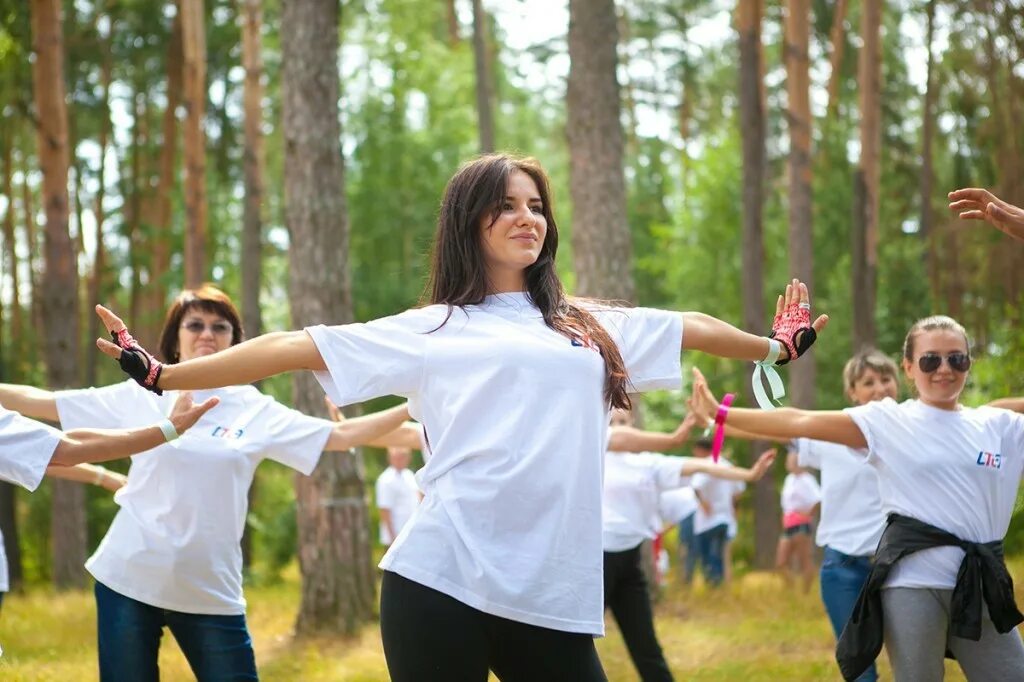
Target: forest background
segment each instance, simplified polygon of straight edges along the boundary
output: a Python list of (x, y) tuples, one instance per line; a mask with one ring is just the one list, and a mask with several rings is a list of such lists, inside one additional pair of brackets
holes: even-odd
[[(423, 290), (438, 202), (446, 181), (463, 160), (492, 149), (536, 155), (552, 175), (560, 233), (559, 269), (571, 292), (650, 306), (708, 312), (754, 332), (767, 332), (776, 294), (791, 275), (810, 283), (815, 309), (833, 318), (811, 355), (785, 371), (792, 404), (830, 408), (845, 406), (839, 373), (853, 349), (870, 343), (897, 357), (908, 325), (923, 315), (942, 311), (961, 319), (975, 340), (977, 360), (965, 402), (1024, 394), (1023, 248), (993, 230), (961, 223), (945, 209), (945, 192), (961, 186), (987, 186), (1012, 203), (1024, 204), (1024, 10), (1013, 0), (624, 0), (289, 0), (0, 0), (0, 241), (0, 380), (52, 387), (102, 385), (121, 380), (118, 369), (95, 352), (95, 301), (111, 305), (151, 348), (168, 302), (184, 285), (213, 280), (241, 304), (247, 333), (383, 317), (416, 304)], [(297, 556), (304, 585), (298, 628), (352, 630), (373, 614), (372, 481), (384, 466), (382, 453), (370, 450), (353, 456), (326, 457), (310, 479), (268, 463), (257, 472), (244, 547), (250, 583), (273, 583)], [(82, 565), (117, 511), (109, 493), (55, 481), (31, 496), (0, 483), (0, 519), (15, 584), (86, 585)], [(745, 500), (736, 556), (742, 567), (770, 566), (778, 525), (778, 481), (767, 478)], [(324, 414), (320, 390), (309, 376), (266, 381), (263, 390), (310, 413)], [(682, 393), (660, 393), (643, 399), (645, 427), (670, 430), (683, 415)], [(744, 389), (749, 365), (692, 356), (718, 388)], [(358, 502), (331, 508), (309, 502), (324, 497)], [(733, 444), (737, 460), (750, 461), (751, 446)], [(384, 399), (362, 407), (374, 411), (395, 402)]]

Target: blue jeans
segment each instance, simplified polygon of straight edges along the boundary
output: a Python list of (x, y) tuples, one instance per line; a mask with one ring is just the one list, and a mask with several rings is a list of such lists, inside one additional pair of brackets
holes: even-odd
[[(867, 557), (848, 555), (826, 546), (820, 571), (821, 596), (837, 640), (842, 632), (853, 611), (854, 606), (871, 569), (871, 560)], [(878, 678), (876, 669), (874, 664), (858, 678), (856, 682), (875, 682)]]
[(680, 549), (685, 552), (685, 556), (683, 566), (683, 578), (685, 583), (689, 585), (692, 581), (699, 556), (698, 548), (695, 540), (694, 527), (694, 518), (695, 514), (691, 514), (679, 522), (679, 541)]
[(155, 682), (159, 680), (158, 653), (163, 627), (167, 626), (178, 643), (198, 682), (250, 682), (258, 680), (253, 648), (244, 615), (212, 615), (184, 613), (155, 607), (125, 596), (97, 582), (95, 586), (100, 674), (101, 682)]
[(711, 586), (719, 586), (724, 578), (724, 552), (727, 539), (728, 525), (723, 523), (695, 536), (695, 540), (698, 550), (705, 578)]

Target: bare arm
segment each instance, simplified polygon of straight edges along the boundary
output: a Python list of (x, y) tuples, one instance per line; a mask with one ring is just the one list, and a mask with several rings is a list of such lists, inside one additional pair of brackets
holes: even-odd
[(629, 426), (613, 426), (610, 430), (608, 449), (615, 452), (663, 452), (681, 447), (687, 440), (696, 422), (696, 416), (689, 413), (672, 433), (645, 431)]
[[(364, 445), (375, 445), (377, 441), (388, 436), (402, 427), (405, 421), (409, 418), (407, 404), (404, 403), (395, 407), (371, 414), (338, 421), (327, 443), (325, 450), (332, 451), (341, 451)], [(417, 441), (416, 448), (420, 448), (417, 434)]]
[(1024, 413), (1024, 397), (1018, 397), (1016, 398), (1008, 398), (998, 399), (988, 403), (989, 406)]
[(122, 474), (111, 471), (101, 466), (89, 464), (80, 464), (75, 466), (58, 466), (52, 465), (47, 468), (46, 474), (52, 477), (100, 486), (112, 492), (116, 491), (127, 483), (127, 477)]
[[(841, 411), (811, 411), (792, 408), (782, 408), (771, 411), (739, 408), (729, 408), (727, 420), (732, 426), (747, 432), (761, 434), (770, 439), (781, 439), (790, 440), (803, 437), (836, 443), (858, 449), (867, 448), (867, 442), (861, 430), (847, 414)], [(699, 370), (694, 368), (694, 390), (693, 406), (703, 418), (710, 419), (717, 414), (719, 405)]]
[[(72, 466), (83, 463), (94, 463), (123, 458), (152, 449), (166, 442), (165, 436), (157, 425), (145, 428), (112, 430), (78, 429), (66, 432), (57, 446), (51, 460), (51, 465)], [(199, 405), (193, 405), (187, 395), (179, 398), (178, 406), (187, 400), (187, 408), (171, 415), (170, 420), (178, 433), (181, 434), (197, 422), (200, 417), (220, 401), (216, 398), (211, 398)]]
[(56, 422), (59, 418), (56, 406), (55, 392), (26, 385), (6, 384), (0, 383), (0, 404), (7, 409), (18, 412), (24, 416)]
[(695, 496), (701, 509), (706, 515), (710, 515), (712, 513), (712, 509), (709, 501), (705, 500), (701, 492), (695, 489)]
[(421, 436), (422, 432), (422, 426), (418, 423), (410, 421), (406, 421), (394, 430), (366, 443), (366, 445), (383, 448), (392, 447), (403, 447), (415, 450), (422, 449), (423, 445)]
[[(305, 370), (324, 371), (326, 366), (311, 337), (304, 331), (267, 333), (214, 354), (171, 365), (164, 365), (157, 386), (165, 390), (199, 390), (246, 384), (290, 371)], [(125, 329), (124, 323), (114, 313), (97, 304), (96, 310), (108, 331), (115, 332)], [(115, 359), (120, 359), (122, 349), (106, 339), (97, 339), (97, 345), (102, 352)]]
[(769, 469), (776, 457), (776, 451), (772, 449), (762, 453), (753, 467), (749, 469), (741, 467), (717, 464), (706, 459), (696, 459), (692, 458), (685, 460), (681, 470), (682, 475), (691, 475), (695, 473), (704, 473), (720, 479), (749, 482), (755, 482), (761, 479)]
[(389, 537), (393, 540), (395, 539), (397, 535), (394, 528), (390, 509), (384, 508), (379, 508), (380, 518), (380, 523), (384, 525), (387, 528)]

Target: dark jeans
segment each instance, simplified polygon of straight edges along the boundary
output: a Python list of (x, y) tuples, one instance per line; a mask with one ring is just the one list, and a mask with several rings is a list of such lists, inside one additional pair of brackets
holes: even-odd
[(697, 535), (695, 539), (698, 549), (705, 578), (711, 586), (719, 586), (724, 578), (724, 552), (727, 539), (728, 525), (723, 523)]
[(566, 632), (531, 625), (488, 614), (473, 608), (443, 593), (405, 578), (393, 572), (385, 571), (382, 580), (380, 613), (383, 648), (392, 682), (487, 682), (489, 669), (503, 682), (607, 682), (591, 635)]
[[(837, 640), (850, 617), (857, 599), (871, 569), (871, 562), (868, 557), (858, 556), (850, 556), (826, 546), (820, 571), (820, 580), (821, 596)], [(878, 678), (876, 669), (874, 664), (858, 678), (856, 682), (875, 682)]]
[(688, 586), (692, 581), (699, 556), (698, 548), (695, 541), (694, 526), (694, 518), (695, 514), (691, 514), (679, 522), (679, 544), (680, 548), (685, 554), (683, 565), (683, 580)]
[(97, 611), (100, 676), (101, 682), (155, 682), (159, 680), (158, 653), (163, 627), (167, 626), (178, 643), (198, 682), (249, 682), (258, 680), (254, 654), (244, 615), (212, 615), (184, 613), (155, 607), (125, 596), (97, 582), (95, 588)]
[(643, 682), (663, 682), (673, 680), (655, 632), (648, 585), (641, 562), (641, 553), (644, 543), (630, 550), (604, 553), (604, 599), (606, 608), (610, 609), (620, 629), (632, 660)]

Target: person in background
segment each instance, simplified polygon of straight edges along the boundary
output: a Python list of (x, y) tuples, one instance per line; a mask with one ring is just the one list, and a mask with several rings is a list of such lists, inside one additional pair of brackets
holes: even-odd
[(412, 517), (421, 499), (421, 494), (414, 474), (409, 468), (413, 454), (409, 447), (392, 446), (387, 449), (388, 466), (377, 479), (375, 485), (375, 497), (380, 516), (379, 539), (384, 546), (390, 546), (406, 524)]
[(803, 591), (808, 593), (813, 582), (814, 572), (811, 537), (814, 513), (821, 500), (821, 489), (815, 477), (805, 468), (799, 465), (797, 452), (791, 449), (787, 454), (786, 465), (788, 473), (784, 481), (780, 498), (782, 510), (782, 533), (777, 545), (776, 568), (781, 574), (787, 586), (791, 584), (794, 560), (798, 567), (797, 571), (803, 576)]

